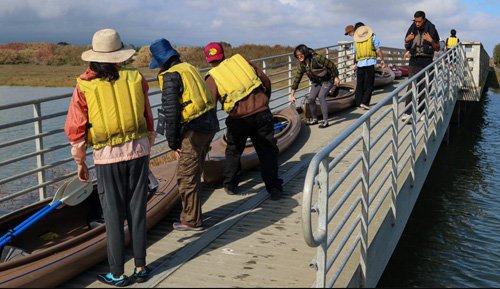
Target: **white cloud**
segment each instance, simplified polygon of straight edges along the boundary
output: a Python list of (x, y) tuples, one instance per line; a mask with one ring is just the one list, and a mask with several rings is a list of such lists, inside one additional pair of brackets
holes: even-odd
[(361, 21), (373, 28), (383, 46), (402, 47), (403, 36), (411, 23), (415, 11), (422, 10), (426, 12), (427, 16), (436, 26), (442, 38), (446, 38), (452, 28), (457, 30), (462, 41), (482, 41), (490, 54), (497, 40), (491, 37), (491, 32), (497, 33), (500, 19), (497, 6), (487, 1), (474, 2), (469, 5), (470, 0), (421, 0), (417, 2), (408, 0), (385, 0), (381, 1), (363, 0), (191, 0), (184, 1), (170, 0), (93, 0), (81, 1), (59, 0), (3, 0), (0, 9), (0, 43), (41, 41), (52, 42), (64, 41), (74, 44), (89, 44), (94, 32), (100, 29), (110, 27), (118, 30), (125, 41), (139, 45), (148, 45), (155, 39), (164, 37), (177, 45), (202, 46), (209, 42), (222, 40), (237, 46), (246, 43), (275, 45), (279, 44), (293, 46), (304, 43), (312, 47), (321, 47), (352, 39), (344, 35), (344, 26)]
[(215, 28), (213, 29), (217, 28), (222, 27), (223, 23), (223, 21), (221, 20), (215, 19), (217, 20), (213, 20), (212, 23), (212, 28)]

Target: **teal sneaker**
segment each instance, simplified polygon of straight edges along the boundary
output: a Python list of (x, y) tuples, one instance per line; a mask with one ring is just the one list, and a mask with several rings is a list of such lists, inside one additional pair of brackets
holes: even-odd
[(145, 270), (141, 271), (137, 271), (137, 267), (135, 270), (134, 268), (134, 272), (133, 276), (138, 283), (143, 283), (147, 281), (149, 277), (150, 271), (150, 270), (146, 265)]
[(125, 275), (122, 277), (115, 277), (113, 274), (110, 273), (106, 274), (99, 274), (97, 278), (99, 281), (105, 284), (111, 285), (119, 287), (124, 287), (129, 285), (130, 283), (130, 279), (129, 277)]

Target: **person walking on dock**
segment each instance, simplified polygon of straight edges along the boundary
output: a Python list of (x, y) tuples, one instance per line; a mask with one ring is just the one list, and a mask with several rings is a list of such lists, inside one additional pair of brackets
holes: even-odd
[(385, 69), (385, 63), (379, 40), (370, 27), (366, 26), (361, 22), (355, 23), (354, 32), (354, 47), (355, 61), (353, 68), (356, 72), (356, 78), (355, 101), (356, 106), (368, 110), (370, 105), (375, 79), (375, 65), (377, 62), (377, 53), (381, 59), (381, 67)]
[(242, 171), (240, 158), (245, 148), (248, 136), (250, 137), (259, 159), (261, 170), (261, 175), (267, 190), (273, 200), (280, 200), (283, 191), (282, 180), (278, 176), (278, 157), (279, 151), (274, 134), (274, 118), (269, 106), (269, 102), (271, 95), (271, 82), (268, 76), (254, 64), (237, 53), (226, 60), (222, 44), (215, 42), (211, 42), (204, 49), (207, 62), (213, 67), (206, 75), (205, 80), (215, 100), (219, 100), (224, 110), (228, 115), (226, 122), (227, 131), (226, 136), (227, 145), (225, 153), (226, 163), (223, 184), (226, 194), (235, 194), (239, 181), (239, 177)]
[(450, 32), (451, 36), (446, 39), (445, 50), (443, 51), (447, 51), (447, 50), (452, 48), (460, 42), (459, 38), (456, 37), (456, 30), (454, 29), (453, 28)]
[[(425, 13), (422, 11), (417, 11), (414, 15), (414, 20), (407, 32), (405, 38), (405, 48), (407, 51), (405, 54), (405, 58), (410, 58), (409, 63), (408, 78), (410, 78), (417, 74), (426, 67), (433, 62), (434, 52), (440, 50), (439, 37), (438, 32), (434, 25), (426, 17)], [(411, 114), (411, 108), (406, 109), (406, 115), (403, 116), (402, 121), (406, 121)], [(412, 102), (412, 97), (407, 97), (405, 101), (405, 107)], [(417, 101), (419, 106), (423, 100), (424, 102), (425, 95), (422, 94)], [(425, 82), (418, 87), (418, 94), (425, 88)], [(421, 75), (416, 82), (420, 82), (426, 75)], [(433, 75), (429, 73), (429, 82), (433, 81)], [(419, 109), (420, 114), (425, 109), (423, 104)], [(408, 87), (407, 91), (412, 90), (412, 83)]]
[(90, 182), (88, 169), (85, 160), (86, 145), (93, 147), (93, 157), (97, 175), (99, 199), (103, 210), (107, 236), (107, 249), (110, 274), (98, 274), (98, 280), (106, 284), (120, 287), (127, 286), (132, 280), (124, 273), (125, 251), (124, 219), (127, 219), (135, 264), (134, 277), (137, 282), (146, 282), (150, 271), (146, 266), (146, 215), (149, 163), (149, 155), (156, 136), (153, 117), (148, 98), (148, 84), (146, 78), (135, 69), (121, 69), (119, 64), (134, 56), (135, 50), (122, 42), (119, 33), (112, 29), (101, 29), (94, 34), (91, 49), (82, 53), (81, 58), (90, 63), (85, 73), (79, 76), (70, 104), (65, 125), (65, 132), (72, 146), (71, 152), (78, 165), (78, 177), (83, 182)]
[(299, 61), (299, 65), (296, 76), (292, 85), (290, 99), (291, 103), (296, 103), (295, 93), (299, 86), (303, 75), (306, 74), (311, 82), (311, 89), (307, 100), (310, 110), (312, 116), (312, 120), (308, 121), (306, 125), (311, 125), (318, 124), (316, 98), (318, 98), (320, 102), (320, 107), (323, 119), (318, 128), (325, 128), (329, 126), (328, 119), (328, 106), (326, 100), (327, 96), (334, 85), (337, 86), (340, 82), (338, 75), (340, 75), (333, 61), (324, 56), (317, 53), (312, 49), (303, 44), (299, 44), (294, 50), (294, 55)]
[(210, 148), (210, 144), (215, 134), (219, 130), (219, 126), (213, 97), (198, 69), (186, 62), (181, 61), (179, 53), (173, 48), (168, 40), (162, 38), (151, 45), (150, 50), (152, 54), (150, 69), (160, 68), (158, 79), (162, 93), (161, 100), (161, 107), (158, 111), (158, 121), (157, 132), (166, 136), (170, 149), (176, 153), (178, 159), (177, 172), (177, 181), (182, 203), (182, 210), (179, 221), (173, 223), (174, 230), (193, 231), (203, 230), (201, 201), (199, 195), (201, 188), (201, 176), (206, 155)]

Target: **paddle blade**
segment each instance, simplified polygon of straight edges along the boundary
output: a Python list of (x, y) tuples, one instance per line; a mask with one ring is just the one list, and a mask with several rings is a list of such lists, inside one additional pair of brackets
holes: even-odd
[(76, 175), (68, 180), (62, 185), (59, 187), (54, 196), (52, 202), (48, 205), (51, 206), (55, 203), (62, 199), (64, 190), (68, 183), (74, 180), (74, 179), (78, 177)]
[[(75, 206), (85, 200), (93, 191), (93, 187), (92, 183), (86, 183), (82, 182), (76, 177), (69, 180), (63, 190), (62, 195), (61, 201), (63, 205)], [(65, 206), (59, 206), (58, 209), (59, 209)]]

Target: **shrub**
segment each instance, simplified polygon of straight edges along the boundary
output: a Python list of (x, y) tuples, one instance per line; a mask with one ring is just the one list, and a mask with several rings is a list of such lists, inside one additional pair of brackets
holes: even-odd
[(150, 51), (149, 46), (144, 46), (142, 47), (141, 47), (135, 57), (135, 59), (133, 65), (135, 68), (144, 67), (149, 67), (150, 62), (152, 57), (152, 55)]
[[(64, 42), (56, 43), (9, 43), (0, 45), (0, 64), (22, 64), (57, 65), (81, 66), (88, 64), (81, 59), (82, 52), (91, 48), (91, 46), (80, 46), (70, 45)], [(248, 59), (256, 59), (276, 55), (291, 53), (293, 48), (288, 46), (274, 45), (274, 46), (250, 44), (244, 44), (238, 47), (233, 47), (227, 42), (221, 41), (227, 58), (237, 53), (239, 53)], [(182, 60), (191, 64), (200, 69), (209, 67), (204, 52), (204, 47), (186, 47), (182, 46), (174, 48), (179, 52)], [(133, 59), (132, 67), (139, 68), (148, 68), (151, 60), (151, 53), (148, 46), (140, 47), (136, 47), (131, 44), (137, 52)], [(267, 65), (274, 65), (270, 61)], [(262, 66), (258, 62), (257, 65)]]

